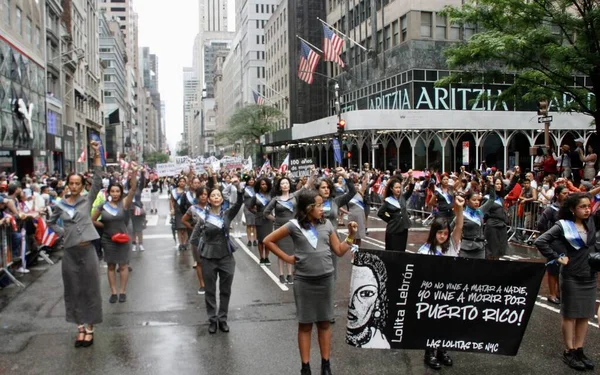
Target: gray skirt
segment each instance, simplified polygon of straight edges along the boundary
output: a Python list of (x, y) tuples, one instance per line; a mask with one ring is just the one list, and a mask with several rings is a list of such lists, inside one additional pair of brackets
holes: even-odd
[(131, 242), (125, 244), (121, 244), (113, 242), (108, 236), (103, 234), (101, 242), (104, 253), (104, 259), (107, 264), (111, 264), (128, 265), (130, 261), (131, 247)]
[(95, 248), (93, 244), (89, 244), (85, 246), (77, 246), (69, 248), (65, 248), (61, 264), (64, 289), (64, 295), (66, 315), (66, 321), (77, 324), (97, 324), (102, 322), (102, 302), (100, 288), (99, 264)]
[[(294, 253), (294, 245), (293, 240), (291, 236), (287, 236), (277, 242), (277, 244), (281, 250), (282, 250), (288, 255), (293, 255)], [(281, 226), (276, 223), (274, 223), (273, 227), (273, 231), (274, 231), (280, 228)], [(258, 228), (257, 230), (257, 238), (258, 236)]]
[(184, 230), (188, 228), (186, 227), (183, 225), (182, 220), (183, 215), (180, 211), (178, 207), (175, 207), (175, 228), (178, 230)]
[(137, 216), (133, 215), (133, 212), (131, 215), (131, 220), (133, 233), (138, 233), (143, 232), (146, 219), (146, 215), (145, 214)]
[(595, 313), (596, 289), (596, 277), (581, 279), (566, 278), (561, 275), (560, 278), (561, 315), (567, 318), (578, 319), (586, 319), (594, 317)]
[(299, 323), (313, 323), (332, 320), (334, 316), (334, 275), (330, 274), (323, 277), (315, 279), (309, 279), (296, 276), (294, 280), (293, 290), (297, 312), (297, 318)]
[(460, 249), (459, 256), (460, 257), (464, 258), (481, 259), (485, 259), (486, 254), (485, 252), (485, 248), (480, 248), (482, 249), (468, 250)]
[[(263, 242), (264, 238), (273, 232), (273, 223), (269, 220), (267, 223), (256, 225), (256, 233), (258, 242), (261, 243)], [(281, 243), (285, 241), (283, 241), (278, 242)]]
[(503, 257), (506, 253), (508, 243), (508, 239), (507, 230), (506, 226), (498, 227), (486, 226), (485, 228), (486, 250), (486, 255), (497, 258)]
[(367, 226), (365, 214), (365, 210), (356, 206), (350, 208), (348, 216), (348, 221), (355, 221), (358, 225), (358, 230), (354, 237), (356, 239), (361, 239), (366, 237), (366, 226)]
[(249, 210), (245, 205), (243, 210), (246, 223), (246, 226), (252, 226), (256, 225), (256, 217), (254, 213)]

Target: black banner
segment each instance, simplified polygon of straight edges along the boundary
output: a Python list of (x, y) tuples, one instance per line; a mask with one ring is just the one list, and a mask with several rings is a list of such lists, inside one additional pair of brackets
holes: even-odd
[(529, 320), (545, 270), (544, 263), (520, 262), (509, 262), (422, 255), (390, 251), (362, 250), (355, 255), (351, 280), (347, 332), (347, 341), (350, 345), (366, 348), (397, 349), (413, 349), (440, 348), (451, 351), (463, 351), (516, 356)]
[(303, 158), (299, 159), (290, 159), (289, 170), (292, 176), (297, 178), (305, 176), (308, 177), (310, 176), (310, 168), (314, 167), (315, 163), (314, 159), (310, 158)]

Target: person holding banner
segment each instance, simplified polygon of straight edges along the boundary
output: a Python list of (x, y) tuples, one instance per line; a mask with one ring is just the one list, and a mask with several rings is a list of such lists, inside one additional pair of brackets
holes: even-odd
[[(63, 280), (66, 317), (67, 322), (75, 323), (78, 327), (78, 335), (75, 343), (75, 347), (88, 347), (93, 344), (94, 332), (94, 325), (102, 322), (102, 306), (98, 260), (94, 246), (91, 242), (99, 237), (93, 225), (90, 214), (91, 206), (102, 185), (102, 166), (99, 143), (95, 141), (90, 141), (90, 145), (93, 151), (91, 155), (93, 159), (94, 172), (91, 191), (86, 197), (82, 196), (84, 177), (80, 174), (72, 173), (67, 176), (67, 183), (71, 194), (64, 198), (53, 207), (52, 213), (47, 223), (55, 233), (62, 235), (64, 243), (64, 252), (62, 260), (62, 276)], [(61, 220), (62, 226), (57, 224)]]
[[(317, 325), (318, 334), (321, 356), (321, 374), (330, 374), (331, 330), (330, 321), (333, 317), (334, 279), (334, 271), (332, 258), (336, 256), (340, 257), (353, 247), (354, 237), (358, 230), (357, 222), (349, 222), (348, 227), (348, 236), (345, 241), (340, 242), (336, 231), (329, 220), (324, 219), (322, 197), (314, 190), (302, 189), (297, 197), (297, 209), (296, 218), (289, 221), (265, 238), (264, 243), (270, 251), (290, 265), (295, 265), (294, 296), (297, 310), (298, 328), (298, 342), (302, 366), (301, 374), (310, 374), (310, 357), (311, 333), (313, 324)], [(293, 252), (289, 254), (278, 246), (286, 238), (291, 238), (293, 245)]]
[[(269, 259), (269, 250), (264, 245), (264, 238), (273, 231), (273, 225), (272, 221), (265, 217), (264, 211), (271, 201), (271, 182), (267, 177), (262, 177), (253, 185), (254, 193), (248, 205), (250, 211), (255, 218), (256, 229), (256, 233), (258, 241), (258, 247), (260, 259), (260, 265), (268, 266), (272, 265)], [(280, 268), (280, 273), (283, 271), (281, 266)]]
[[(507, 234), (509, 219), (504, 206), (504, 198), (514, 187), (520, 179), (516, 173), (512, 179), (510, 185), (505, 189), (502, 178), (494, 178), (493, 190), (495, 191), (496, 197), (493, 201), (494, 203), (488, 210), (485, 224), (486, 254), (487, 259), (494, 260), (499, 260), (502, 256), (506, 255), (506, 251), (508, 246), (508, 238)], [(489, 202), (490, 198), (489, 194), (484, 196)]]
[[(426, 243), (419, 248), (418, 254), (441, 256), (450, 256), (455, 257), (459, 254), (464, 222), (464, 218), (463, 211), (466, 199), (461, 196), (456, 196), (454, 200), (454, 212), (455, 216), (454, 223), (454, 229), (451, 229), (450, 222), (447, 218), (438, 217), (432, 223)], [(452, 367), (453, 361), (446, 351), (441, 349), (426, 349), (424, 357), (424, 361), (426, 365), (433, 369), (440, 369), (443, 365)]]
[[(137, 189), (137, 169), (130, 169), (129, 174), (130, 178), (129, 183), (130, 189), (124, 198), (123, 186), (118, 183), (111, 183), (108, 188), (108, 200), (103, 204), (95, 208), (92, 213), (92, 221), (95, 227), (102, 229), (101, 245), (104, 250), (104, 259), (108, 266), (107, 275), (111, 292), (109, 303), (114, 304), (117, 300), (121, 303), (126, 302), (126, 289), (129, 273), (130, 252), (132, 247), (131, 240), (127, 234), (128, 221), (130, 216), (129, 211), (133, 204), (133, 199)], [(120, 279), (120, 285), (119, 292), (117, 295), (116, 276), (116, 269), (117, 263), (119, 267)], [(127, 235), (117, 241), (114, 237), (123, 234)]]
[(200, 261), (199, 248), (199, 240), (203, 226), (198, 224), (206, 218), (206, 214), (208, 199), (208, 187), (202, 186), (195, 190), (196, 203), (188, 209), (182, 218), (182, 222), (191, 232), (189, 242), (192, 248), (192, 252), (194, 259), (194, 266), (199, 282), (198, 294), (202, 295), (205, 294), (205, 286), (202, 273), (202, 267), (197, 265)]
[[(222, 210), (223, 198), (219, 187), (210, 188), (209, 200), (210, 208), (206, 211), (205, 220), (199, 219), (198, 225), (203, 226), (199, 243), (200, 264), (205, 284), (206, 294), (205, 298), (207, 313), (209, 320), (209, 334), (216, 334), (217, 328), (224, 332), (229, 332), (229, 327), (227, 323), (228, 311), (232, 285), (235, 269), (235, 260), (233, 256), (235, 248), (229, 236), (230, 224), (239, 211), (243, 202), (243, 194), (238, 177), (233, 177), (231, 182), (238, 190), (236, 203), (227, 210)], [(217, 278), (219, 279), (220, 305), (217, 313), (217, 301), (216, 297), (217, 285)]]
[[(245, 189), (244, 190), (244, 204), (243, 211), (246, 223), (246, 230), (248, 242), (247, 245), (248, 247), (253, 246), (258, 246), (256, 229), (256, 218), (254, 213), (250, 209), (250, 205), (253, 198), (255, 194), (254, 188), (256, 180), (253, 176), (249, 176), (247, 180)], [(261, 255), (261, 264), (263, 259)]]
[(408, 213), (407, 202), (413, 192), (415, 184), (411, 169), (408, 172), (408, 185), (403, 194), (403, 182), (397, 177), (392, 177), (387, 183), (384, 194), (385, 199), (376, 215), (386, 223), (385, 242), (385, 250), (405, 251), (407, 245), (408, 233), (411, 223)]
[[(563, 360), (568, 366), (577, 370), (594, 369), (594, 364), (584, 353), (585, 338), (587, 334), (589, 318), (594, 317), (595, 311), (597, 274), (589, 265), (588, 258), (591, 253), (596, 251), (596, 230), (594, 221), (591, 215), (591, 202), (588, 195), (581, 193), (575, 193), (568, 196), (558, 212), (559, 220), (554, 226), (540, 236), (534, 243), (540, 252), (551, 262), (557, 262), (561, 265), (560, 270), (560, 284), (562, 327), (562, 334), (565, 346), (563, 354)], [(561, 254), (554, 249), (563, 249)]]
[(185, 249), (185, 244), (187, 244), (187, 228), (182, 224), (181, 220), (185, 212), (182, 212), (180, 207), (183, 201), (183, 197), (186, 192), (186, 178), (182, 176), (177, 179), (176, 187), (171, 190), (170, 195), (170, 212), (171, 216), (175, 218), (175, 228), (177, 231), (177, 235), (179, 243), (178, 250), (181, 251)]

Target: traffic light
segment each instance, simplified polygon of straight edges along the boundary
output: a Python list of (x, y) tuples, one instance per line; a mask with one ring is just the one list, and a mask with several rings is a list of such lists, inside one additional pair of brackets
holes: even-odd
[(345, 129), (346, 121), (340, 118), (337, 124), (337, 130), (339, 134), (340, 134), (344, 133)]
[(537, 112), (538, 116), (547, 116), (548, 114), (548, 101), (546, 100), (542, 100), (538, 102), (538, 108)]

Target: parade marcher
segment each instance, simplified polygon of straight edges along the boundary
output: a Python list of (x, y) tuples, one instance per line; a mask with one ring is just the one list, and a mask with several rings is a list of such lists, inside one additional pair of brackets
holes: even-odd
[[(260, 177), (255, 183), (253, 188), (254, 194), (248, 204), (249, 211), (251, 212), (254, 217), (260, 260), (260, 265), (268, 266), (272, 265), (269, 259), (269, 250), (265, 247), (263, 242), (265, 237), (273, 231), (273, 223), (265, 214), (265, 210), (271, 200), (271, 196), (270, 194), (272, 185), (269, 179), (265, 177)], [(281, 266), (280, 268), (280, 273), (283, 271)]]
[[(209, 194), (209, 208), (206, 212), (205, 220), (199, 219), (199, 225), (203, 225), (199, 246), (200, 263), (204, 280), (206, 294), (205, 298), (207, 313), (209, 320), (209, 334), (215, 334), (218, 328), (225, 333), (230, 331), (227, 321), (230, 296), (235, 269), (235, 260), (233, 254), (235, 249), (229, 235), (231, 221), (235, 218), (243, 202), (243, 194), (238, 177), (232, 177), (232, 185), (236, 187), (238, 196), (235, 205), (226, 210), (222, 210), (223, 198), (220, 189), (212, 187)], [(220, 301), (218, 311), (216, 298), (217, 284), (217, 277), (219, 282)]]
[(412, 170), (408, 170), (408, 185), (403, 193), (402, 181), (396, 177), (391, 178), (388, 182), (386, 186), (384, 195), (385, 199), (376, 215), (387, 224), (385, 235), (385, 250), (406, 251), (408, 236), (408, 230), (411, 224), (407, 208), (407, 201), (413, 193), (415, 183), (412, 174)]
[(483, 224), (484, 215), (487, 214), (490, 208), (495, 205), (496, 193), (495, 189), (490, 187), (491, 183), (491, 176), (486, 176), (486, 186), (489, 193), (489, 200), (483, 205), (481, 205), (481, 194), (475, 190), (471, 189), (465, 195), (464, 223), (459, 256), (466, 258), (472, 258), (485, 259), (485, 240)]
[[(334, 185), (336, 195), (340, 195), (346, 193), (348, 190), (347, 186), (346, 186), (344, 178), (341, 176), (337, 176)], [(343, 225), (344, 223), (342, 210), (338, 209), (338, 215), (337, 224), (339, 225)], [(346, 179), (349, 180), (351, 179)]]
[[(484, 232), (486, 244), (486, 259), (499, 260), (502, 256), (506, 255), (508, 244), (508, 237), (507, 232), (509, 223), (509, 219), (504, 206), (504, 198), (507, 193), (511, 191), (518, 181), (518, 176), (515, 174), (511, 181), (510, 185), (505, 189), (502, 178), (495, 178), (492, 189), (495, 193), (495, 197), (492, 205), (485, 207), (489, 207), (485, 216), (485, 228)], [(487, 201), (491, 199), (489, 194), (484, 197)]]
[(434, 191), (428, 204), (429, 206), (437, 208), (437, 212), (436, 217), (442, 217), (452, 219), (453, 215), (452, 207), (453, 203), (453, 189), (450, 185), (449, 181), (450, 181), (448, 174), (444, 173), (441, 177), (439, 187), (435, 187)]
[[(454, 200), (454, 208), (455, 214), (454, 225), (454, 229), (450, 229), (450, 221), (446, 218), (436, 218), (432, 223), (426, 243), (421, 246), (418, 251), (419, 254), (442, 256), (450, 256), (454, 257), (458, 256), (460, 249), (460, 244), (464, 222), (463, 211), (465, 203), (465, 199), (458, 195)], [(451, 358), (445, 350), (439, 349), (426, 349), (424, 359), (425, 364), (434, 369), (440, 369), (443, 364), (447, 366), (452, 366), (453, 362)]]
[[(298, 202), (296, 218), (282, 226), (265, 238), (267, 248), (286, 263), (295, 265), (294, 296), (296, 305), (298, 322), (298, 342), (302, 365), (301, 374), (310, 374), (310, 352), (312, 327), (316, 322), (322, 359), (321, 364), (321, 374), (330, 374), (331, 329), (330, 321), (333, 317), (334, 281), (333, 256), (342, 256), (351, 249), (354, 241), (353, 237), (357, 231), (357, 223), (351, 221), (348, 225), (348, 237), (341, 243), (335, 229), (329, 220), (323, 219), (323, 198), (314, 190), (303, 189), (297, 197)], [(293, 253), (289, 254), (278, 246), (286, 236), (293, 240)]]
[(170, 213), (173, 218), (174, 216), (175, 226), (177, 231), (177, 235), (179, 243), (178, 250), (182, 252), (185, 248), (185, 244), (187, 244), (187, 240), (188, 234), (187, 229), (181, 222), (182, 215), (186, 212), (182, 212), (180, 206), (183, 201), (183, 197), (186, 193), (186, 178), (182, 176), (177, 179), (176, 187), (172, 188), (170, 192)]
[(255, 214), (249, 209), (251, 201), (255, 194), (254, 185), (255, 187), (256, 180), (254, 177), (250, 176), (247, 181), (246, 186), (244, 190), (244, 202), (243, 211), (246, 223), (246, 232), (248, 241), (247, 246), (258, 246), (256, 228), (256, 221)]
[[(143, 230), (145, 229), (146, 221), (146, 214), (143, 203), (141, 200), (142, 191), (146, 183), (146, 174), (147, 172), (140, 169), (139, 172), (140, 174), (138, 186), (130, 186), (129, 189), (134, 189), (134, 194), (132, 202), (129, 208), (129, 216), (131, 220), (132, 228), (132, 242), (133, 244), (132, 251), (145, 251), (143, 244)], [(138, 173), (137, 169), (133, 173)]]
[(202, 295), (205, 294), (205, 285), (202, 272), (202, 267), (197, 265), (201, 261), (198, 247), (203, 225), (197, 225), (203, 220), (205, 220), (208, 203), (208, 187), (202, 186), (195, 190), (196, 203), (188, 209), (182, 218), (182, 222), (187, 228), (192, 230), (189, 241), (191, 246), (194, 259), (194, 265), (193, 267), (196, 271), (197, 277), (199, 281), (199, 285), (198, 294)]
[[(584, 354), (584, 348), (590, 318), (594, 317), (596, 297), (596, 272), (590, 268), (588, 257), (591, 253), (596, 251), (596, 230), (593, 217), (591, 215), (591, 206), (590, 199), (586, 194), (575, 193), (568, 196), (559, 211), (559, 220), (555, 225), (544, 233), (535, 241), (535, 245), (538, 249), (548, 260), (560, 263), (560, 287), (562, 326), (562, 334), (565, 346), (563, 361), (570, 367), (578, 370), (593, 369), (595, 364)], [(561, 254), (554, 249), (562, 249)]]
[[(277, 179), (273, 187), (272, 196), (274, 196), (268, 204), (263, 213), (266, 218), (274, 222), (274, 230), (278, 229), (294, 218), (296, 211), (296, 194), (302, 190), (299, 190), (292, 195), (290, 191), (291, 187), (291, 180), (287, 177)], [(279, 279), (281, 284), (293, 284), (292, 269), (292, 264), (286, 264), (281, 258), (278, 259), (279, 273)], [(291, 238), (285, 236), (277, 246), (289, 255), (293, 254), (293, 242)], [(284, 268), (287, 268), (287, 278), (284, 274)]]
[[(569, 192), (567, 188), (563, 185), (558, 185), (555, 190), (555, 199), (553, 203), (543, 211), (538, 220), (536, 229), (541, 233), (543, 233), (552, 228), (559, 219), (558, 214), (561, 206), (568, 196)], [(557, 262), (552, 262), (547, 267), (547, 279), (549, 294), (547, 298), (550, 303), (556, 304), (560, 304), (559, 282), (560, 264)], [(550, 244), (559, 255), (562, 251), (560, 240)]]
[[(126, 289), (129, 273), (128, 267), (130, 262), (131, 240), (127, 234), (128, 232), (127, 228), (129, 220), (129, 213), (136, 190), (137, 182), (137, 169), (131, 169), (129, 174), (132, 178), (129, 180), (130, 188), (128, 194), (124, 197), (123, 188), (119, 183), (111, 183), (108, 188), (108, 200), (101, 206), (94, 208), (92, 215), (92, 220), (95, 227), (102, 228), (101, 244), (104, 251), (104, 259), (108, 265), (107, 273), (111, 294), (108, 302), (115, 304), (117, 300), (121, 303), (126, 302)], [(116, 270), (117, 264), (119, 267), (120, 278), (119, 293), (117, 294)]]
[[(93, 150), (94, 172), (92, 187), (90, 194), (85, 197), (81, 196), (84, 180), (83, 175), (71, 173), (67, 178), (70, 195), (62, 200), (53, 207), (48, 223), (55, 232), (62, 235), (64, 239), (64, 251), (62, 261), (62, 275), (64, 286), (64, 292), (66, 315), (66, 321), (78, 324), (78, 334), (75, 347), (87, 347), (93, 345), (94, 331), (94, 325), (102, 322), (102, 307), (98, 261), (95, 249), (91, 242), (99, 237), (90, 217), (91, 206), (102, 185), (102, 177), (100, 147), (99, 142), (89, 141)], [(63, 226), (56, 225), (59, 218), (62, 222)]]
[(148, 188), (149, 186), (151, 194), (150, 209), (150, 214), (157, 214), (158, 212), (159, 191), (160, 183), (161, 183), (158, 178), (154, 175), (152, 175), (151, 178), (148, 183)]
[[(355, 236), (353, 237), (356, 245), (361, 246), (361, 239), (366, 237), (367, 225), (367, 214), (366, 216), (367, 204), (365, 201), (367, 186), (369, 179), (369, 174), (365, 172), (360, 186), (355, 194), (348, 203), (348, 220), (351, 221), (356, 222), (358, 226), (358, 230)], [(358, 184), (358, 175), (354, 175), (354, 184)]]

